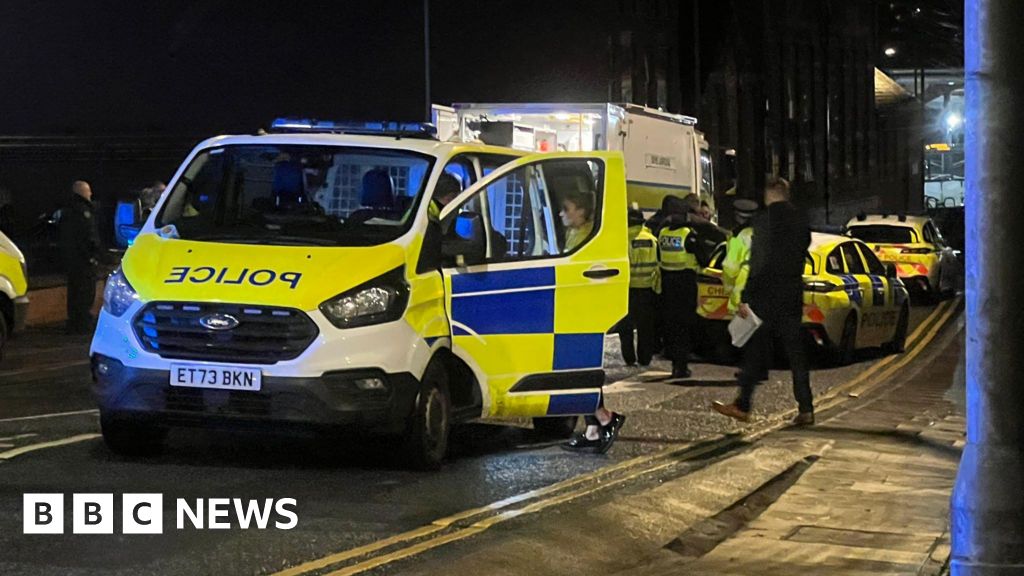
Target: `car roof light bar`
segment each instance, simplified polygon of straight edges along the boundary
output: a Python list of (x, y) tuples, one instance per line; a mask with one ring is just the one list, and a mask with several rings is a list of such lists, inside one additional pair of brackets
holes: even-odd
[(386, 121), (348, 121), (342, 122), (300, 118), (278, 118), (271, 123), (270, 133), (320, 133), (366, 135), (377, 135), (416, 138), (435, 138), (437, 129), (430, 123)]

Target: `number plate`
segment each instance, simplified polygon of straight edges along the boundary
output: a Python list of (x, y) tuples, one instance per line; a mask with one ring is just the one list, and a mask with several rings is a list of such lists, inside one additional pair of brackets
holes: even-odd
[(261, 379), (262, 375), (259, 369), (249, 368), (172, 363), (170, 373), (170, 386), (202, 388), (253, 391), (259, 391), (261, 387)]

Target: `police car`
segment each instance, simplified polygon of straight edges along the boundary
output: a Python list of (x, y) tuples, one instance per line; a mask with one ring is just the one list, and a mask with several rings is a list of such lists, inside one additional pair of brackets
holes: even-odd
[[(199, 144), (186, 159), (105, 287), (103, 308), (90, 350), (104, 440), (115, 452), (136, 453), (157, 450), (168, 427), (253, 424), (275, 431), (289, 426), (366, 431), (401, 438), (411, 464), (433, 468), (444, 458), (450, 426), (474, 418), (531, 417), (541, 431), (569, 434), (580, 414), (593, 413), (602, 394), (604, 333), (626, 314), (628, 287), (625, 178), (622, 155), (612, 152), (526, 154), (502, 147), (436, 141), (421, 125), (359, 124), (279, 120), (268, 135), (216, 137)], [(570, 250), (566, 249), (567, 226), (559, 216), (565, 197), (590, 198), (592, 232)], [(432, 218), (432, 189), (445, 172), (459, 180), (464, 191)]]
[(12, 334), (23, 327), (27, 311), (29, 300), (27, 296), (27, 270), (25, 257), (18, 248), (7, 236), (0, 232), (0, 359), (7, 341)]
[[(883, 265), (866, 243), (848, 237), (814, 232), (808, 252), (804, 274), (803, 328), (813, 344), (831, 351), (836, 363), (847, 364), (853, 361), (857, 349), (880, 346), (895, 352), (903, 351), (909, 322), (909, 300), (906, 288), (896, 276), (894, 267)], [(724, 246), (720, 246), (713, 255), (710, 264), (698, 278), (698, 312), (709, 331), (722, 332), (722, 326), (733, 317), (728, 308), (729, 291), (721, 283), (721, 268), (725, 253)]]
[(946, 242), (930, 218), (926, 216), (915, 216), (867, 215), (861, 214), (847, 223), (847, 234), (869, 244), (882, 262), (894, 264), (900, 277), (911, 291), (926, 297), (936, 297), (956, 289), (959, 263), (954, 250)]

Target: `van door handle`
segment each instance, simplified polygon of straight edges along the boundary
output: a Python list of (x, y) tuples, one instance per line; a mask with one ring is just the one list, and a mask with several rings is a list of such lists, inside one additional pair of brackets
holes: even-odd
[(605, 269), (588, 270), (583, 272), (583, 276), (596, 279), (613, 277), (619, 275), (619, 270), (614, 268), (609, 268)]

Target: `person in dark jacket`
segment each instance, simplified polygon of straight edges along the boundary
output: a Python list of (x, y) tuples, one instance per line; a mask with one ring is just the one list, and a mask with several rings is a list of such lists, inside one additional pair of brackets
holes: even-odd
[(742, 367), (738, 380), (740, 395), (732, 404), (714, 403), (713, 408), (719, 413), (744, 421), (749, 421), (752, 404), (752, 398), (758, 376), (767, 370), (773, 343), (781, 344), (785, 350), (792, 372), (794, 395), (799, 405), (799, 413), (794, 420), (795, 425), (809, 425), (814, 423), (813, 404), (806, 353), (801, 340), (801, 327), (803, 292), (802, 278), (810, 236), (808, 221), (802, 211), (790, 202), (789, 184), (783, 178), (775, 178), (766, 183), (765, 198), (766, 209), (754, 219), (750, 259), (750, 272), (737, 314), (746, 319), (752, 312), (764, 321), (744, 347)]
[(76, 181), (72, 186), (72, 193), (62, 209), (59, 227), (59, 244), (61, 257), (67, 277), (67, 332), (75, 334), (88, 333), (92, 328), (91, 308), (95, 298), (96, 273), (100, 247), (100, 243), (95, 210), (91, 200), (92, 194), (90, 185), (83, 181)]

